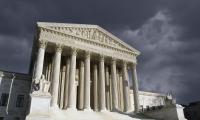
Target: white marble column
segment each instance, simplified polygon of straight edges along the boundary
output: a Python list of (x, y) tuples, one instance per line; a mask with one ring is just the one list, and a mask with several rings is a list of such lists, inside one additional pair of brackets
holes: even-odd
[(98, 76), (97, 67), (96, 63), (93, 67), (93, 78), (94, 88), (93, 92), (94, 90), (94, 111), (98, 111)]
[(46, 78), (49, 82), (51, 78), (52, 68), (52, 63), (49, 63), (48, 68), (48, 74)]
[(85, 86), (84, 93), (84, 110), (90, 110), (91, 109), (90, 106), (90, 53), (88, 52), (86, 52), (85, 59), (85, 81), (84, 79), (85, 83), (84, 88)]
[(64, 96), (65, 82), (65, 78), (66, 66), (63, 66), (62, 69), (60, 77), (61, 78), (60, 83), (60, 109), (63, 109), (64, 107)]
[(34, 73), (34, 79), (38, 80), (39, 78), (40, 80), (43, 71), (43, 67), (44, 59), (46, 44), (48, 44), (44, 41), (39, 41), (39, 47), (37, 55), (37, 59)]
[(132, 69), (132, 80), (133, 88), (134, 102), (134, 109), (137, 114), (139, 111), (139, 105), (140, 107), (139, 102), (138, 87), (137, 73), (136, 70), (136, 64), (133, 64)]
[(106, 103), (105, 100), (106, 102), (105, 95), (105, 75), (104, 60), (104, 56), (100, 56), (99, 69), (99, 74), (100, 88), (100, 110), (102, 111), (106, 110)]
[(69, 94), (68, 99), (68, 109), (71, 109), (76, 110), (76, 99), (73, 98), (76, 98), (76, 82), (75, 84), (76, 80), (75, 82), (76, 67), (76, 60), (77, 50), (74, 48), (72, 48), (71, 60), (69, 61), (71, 62), (70, 69), (69, 84), (69, 88), (68, 90)]
[(65, 79), (65, 86), (64, 99), (64, 109), (67, 109), (68, 99), (68, 91), (69, 81), (70, 67), (70, 60), (68, 57), (66, 60), (66, 66)]
[[(112, 84), (111, 86), (112, 82), (111, 75), (109, 75), (109, 79), (110, 87), (109, 86), (110, 90), (109, 88), (110, 92), (109, 90), (110, 99), (110, 103), (112, 103), (113, 96), (112, 95)], [(110, 104), (110, 106), (109, 110), (113, 109), (112, 108), (112, 104)]]
[(122, 74), (123, 73), (119, 72), (119, 80), (120, 84), (119, 82), (120, 86), (120, 103), (121, 105), (120, 104), (121, 111), (124, 111), (124, 100), (123, 87), (123, 79)]
[(114, 110), (118, 109), (118, 101), (117, 86), (117, 79), (116, 74), (117, 76), (116, 69), (116, 60), (114, 59), (112, 59), (111, 68), (111, 76), (112, 90), (112, 97), (113, 95), (112, 104), (112, 110)]
[(52, 81), (51, 86), (52, 84), (52, 96), (51, 103), (51, 107), (56, 107), (57, 109), (58, 105), (58, 98), (59, 82), (60, 67), (61, 61), (61, 56), (62, 46), (59, 44), (56, 45), (56, 50), (54, 58), (53, 68)]
[(127, 66), (126, 62), (123, 62), (123, 87), (124, 101), (124, 112), (127, 112), (129, 109), (129, 93), (130, 95), (129, 88), (128, 73), (127, 72)]
[(106, 80), (105, 78), (106, 84), (106, 106), (107, 110), (110, 110), (110, 84), (109, 73), (109, 69), (107, 65), (105, 68), (105, 76)]
[(80, 68), (79, 77), (80, 75), (79, 84), (79, 90), (78, 94), (79, 94), (78, 98), (79, 104), (79, 109), (82, 110), (84, 106), (84, 68), (85, 70), (84, 66), (84, 62), (82, 61), (80, 61)]
[(119, 71), (116, 67), (116, 71), (117, 75), (116, 74), (117, 78), (117, 88), (118, 92), (117, 90), (118, 96), (118, 110), (121, 110), (121, 94), (120, 90), (121, 92), (120, 83), (119, 77), (120, 79), (119, 75)]

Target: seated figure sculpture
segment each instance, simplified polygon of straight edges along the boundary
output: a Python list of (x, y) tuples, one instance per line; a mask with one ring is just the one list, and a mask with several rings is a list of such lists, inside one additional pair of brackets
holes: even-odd
[(48, 81), (46, 80), (44, 75), (42, 75), (40, 79), (34, 81), (34, 87), (33, 85), (34, 89), (33, 87), (34, 91), (36, 91), (40, 93), (48, 93), (50, 86), (50, 81)]

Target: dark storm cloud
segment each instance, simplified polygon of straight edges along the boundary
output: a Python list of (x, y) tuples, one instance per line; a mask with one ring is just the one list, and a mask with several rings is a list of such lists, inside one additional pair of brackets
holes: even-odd
[(199, 54), (200, 50), (200, 18), (199, 14), (200, 8), (200, 4), (199, 0), (187, 1), (189, 0), (170, 0), (166, 1), (162, 0), (128, 0), (124, 1), (118, 0), (42, 0), (1, 0), (0, 3), (0, 66), (1, 69), (27, 73), (28, 71), (30, 56), (35, 25), (37, 21), (59, 22), (72, 23), (80, 23), (97, 24), (116, 34), (119, 37), (123, 38), (124, 41), (139, 49), (142, 53), (139, 59), (138, 71), (140, 82), (140, 88), (144, 90), (163, 92), (166, 92), (172, 90), (180, 102), (186, 102), (199, 99), (198, 89), (200, 76), (198, 75), (198, 71), (200, 71), (200, 65), (198, 61), (200, 58)]
[[(14, 1), (6, 0), (2, 0), (0, 6), (0, 31), (1, 41), (5, 42), (5, 44), (10, 44), (10, 47), (7, 47), (8, 54), (3, 58), (9, 60), (7, 61), (2, 60), (1, 68), (3, 69), (7, 67), (3, 67), (6, 63), (10, 64), (9, 59), (11, 59), (10, 54), (17, 54), (12, 52), (11, 53), (12, 49), (18, 49), (13, 41), (18, 41), (20, 44), (22, 38), (26, 39), (27, 45), (31, 47), (35, 25), (37, 21), (61, 22), (72, 23), (83, 23), (96, 24), (104, 26), (108, 29), (112, 26), (116, 27), (129, 25), (133, 28), (136, 28), (142, 24), (146, 20), (152, 16), (155, 12), (157, 8), (156, 5), (157, 4), (155, 0), (149, 2), (145, 2), (144, 0), (137, 1), (136, 3), (131, 0), (125, 2), (121, 2), (120, 0), (99, 1), (91, 0), (86, 0), (82, 1), (74, 0), (69, 1), (63, 0), (53, 0), (55, 1), (45, 0), (40, 1), (38, 0), (31, 1), (23, 0)], [(12, 39), (12, 36), (19, 38), (20, 39)], [(2, 39), (5, 37), (9, 38), (10, 43), (7, 39)], [(10, 66), (15, 68), (18, 64)], [(29, 59), (24, 58), (25, 61)], [(10, 48), (14, 45), (15, 47)], [(145, 5), (144, 3), (149, 3)], [(21, 58), (23, 63), (23, 59)]]
[[(199, 14), (200, 8), (200, 1), (198, 0), (189, 1), (187, 0), (176, 0), (172, 2), (168, 1), (166, 1), (165, 4), (168, 9), (170, 13), (173, 17), (173, 21), (171, 21), (175, 24), (178, 24), (186, 28), (185, 31), (185, 35), (184, 33), (183, 38), (200, 38), (200, 33), (199, 35), (200, 27), (200, 18)], [(195, 40), (197, 39), (192, 39)], [(187, 41), (189, 41), (188, 39)]]
[[(135, 30), (129, 29), (128, 28), (117, 32), (123, 38), (128, 42), (142, 51), (142, 55), (139, 58), (139, 62), (141, 66), (139, 68), (139, 78), (142, 80), (140, 85), (141, 89), (149, 91), (159, 91), (164, 93), (172, 91), (177, 98), (178, 102), (185, 103), (189, 101), (192, 101), (200, 99), (198, 89), (200, 83), (199, 79), (200, 79), (199, 73), (198, 73), (200, 65), (199, 60), (200, 56), (199, 52), (200, 52), (199, 44), (200, 46), (200, 41), (198, 40), (193, 41), (192, 38), (186, 38), (182, 39), (185, 34), (186, 34), (184, 26), (180, 26), (180, 24), (175, 25), (171, 23), (173, 19), (168, 11), (160, 11), (154, 16), (145, 23), (139, 28)], [(192, 40), (192, 43), (185, 40)]]

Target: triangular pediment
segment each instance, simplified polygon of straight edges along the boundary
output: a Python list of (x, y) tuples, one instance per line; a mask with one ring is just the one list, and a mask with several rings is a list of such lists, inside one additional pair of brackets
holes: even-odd
[(42, 27), (50, 30), (59, 32), (70, 35), (81, 38), (95, 41), (95, 42), (107, 45), (107, 46), (111, 46), (111, 47), (132, 52), (138, 55), (140, 54), (140, 52), (131, 46), (127, 44), (115, 36), (104, 29), (97, 25), (79, 24), (60, 23), (53, 23), (39, 22), (37, 23), (38, 27)]

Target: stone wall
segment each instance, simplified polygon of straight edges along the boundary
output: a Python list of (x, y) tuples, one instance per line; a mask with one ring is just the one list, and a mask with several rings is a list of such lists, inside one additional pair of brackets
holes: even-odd
[(183, 107), (179, 105), (173, 105), (169, 106), (166, 106), (160, 109), (152, 110), (144, 112), (144, 114), (150, 117), (155, 119), (166, 120), (186, 120), (184, 116), (183, 109)]
[[(4, 118), (4, 120), (24, 120), (26, 116), (26, 115), (29, 111), (29, 105), (30, 99), (29, 94), (31, 86), (31, 78), (29, 75), (14, 73), (0, 71), (0, 101), (2, 98), (2, 94), (8, 94), (8, 96), (7, 105), (3, 106), (0, 106), (0, 118)], [(23, 96), (23, 101), (21, 106), (17, 105), (17, 99), (20, 95)]]
[[(161, 106), (159, 107), (166, 105), (166, 99), (165, 101), (166, 95), (155, 93), (149, 92), (139, 91), (139, 99), (140, 109), (143, 110), (141, 109), (145, 110), (149, 108), (156, 107)], [(133, 110), (134, 110), (134, 98), (133, 91), (131, 88), (130, 93), (130, 109)]]

